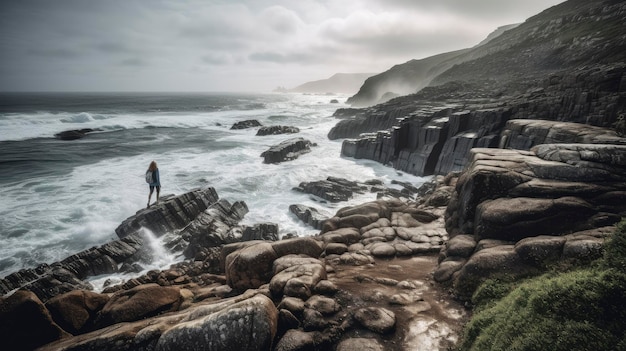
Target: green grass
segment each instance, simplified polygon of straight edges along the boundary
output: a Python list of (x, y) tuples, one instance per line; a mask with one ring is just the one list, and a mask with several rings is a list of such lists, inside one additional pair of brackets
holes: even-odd
[(538, 277), (516, 282), (512, 280), (493, 279), (483, 283), (473, 296), (475, 307), (474, 315), (466, 326), (461, 344), (460, 350), (605, 350), (626, 350), (626, 221), (622, 221), (612, 239), (607, 242), (604, 258), (586, 267), (573, 268), (566, 272), (553, 271)]

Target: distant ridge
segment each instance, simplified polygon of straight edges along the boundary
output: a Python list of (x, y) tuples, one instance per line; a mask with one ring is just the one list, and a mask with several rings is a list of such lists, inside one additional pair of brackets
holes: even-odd
[(514, 24), (499, 27), (491, 33), (482, 41), (474, 47), (440, 54), (421, 59), (416, 59), (394, 66), (386, 71), (367, 79), (356, 95), (346, 101), (355, 107), (362, 107), (384, 102), (395, 96), (414, 93), (427, 86), (439, 75), (456, 65), (476, 58), (486, 54), (480, 48), (505, 32), (518, 26), (520, 24)]
[(335, 93), (352, 94), (356, 93), (367, 78), (374, 75), (376, 73), (337, 73), (329, 78), (305, 83), (291, 89), (285, 90), (288, 92), (311, 93)]

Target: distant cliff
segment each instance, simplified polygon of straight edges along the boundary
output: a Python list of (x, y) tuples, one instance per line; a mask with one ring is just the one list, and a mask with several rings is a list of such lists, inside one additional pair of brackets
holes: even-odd
[(513, 119), (535, 119), (579, 123), (602, 127), (611, 127), (626, 114), (626, 25), (626, 3), (613, 1), (592, 1), (570, 0), (547, 10), (480, 46), (462, 52), (453, 60), (465, 59), (432, 79), (429, 86), (414, 94), (397, 98), (369, 108), (337, 110), (336, 116), (342, 119), (329, 133), (329, 138), (356, 138), (362, 133), (372, 133), (355, 140), (344, 140), (342, 152), (344, 156), (372, 159), (417, 175), (442, 174), (462, 169), (467, 162), (470, 149), (477, 147), (527, 147), (524, 142), (501, 145), (501, 135), (507, 122)]
[(285, 90), (288, 92), (311, 93), (331, 93), (354, 94), (364, 82), (368, 78), (376, 73), (338, 73), (327, 79), (308, 82), (291, 89)]
[(384, 72), (367, 79), (356, 95), (349, 98), (347, 102), (356, 107), (368, 106), (384, 102), (395, 96), (415, 93), (427, 86), (439, 75), (456, 65), (483, 55), (482, 46), (488, 43), (510, 29), (515, 28), (519, 24), (514, 24), (497, 28), (484, 40), (474, 47), (436, 55), (422, 59), (409, 61), (405, 63), (396, 65)]

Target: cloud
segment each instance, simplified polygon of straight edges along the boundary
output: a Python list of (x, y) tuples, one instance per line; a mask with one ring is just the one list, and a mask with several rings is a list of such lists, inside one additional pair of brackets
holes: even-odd
[(122, 66), (139, 67), (147, 66), (148, 64), (146, 60), (138, 58), (129, 58), (121, 61), (120, 63)]
[[(84, 1), (80, 0), (22, 0), (18, 1), (0, 1), (0, 72), (13, 72), (8, 79), (0, 80), (0, 90), (9, 90), (17, 86), (33, 90), (50, 89), (71, 90), (94, 89), (104, 86), (111, 91), (120, 83), (120, 89), (168, 90), (175, 86), (203, 90), (219, 90), (239, 84), (247, 89), (269, 90), (278, 85), (296, 85), (308, 80), (322, 79), (338, 72), (380, 72), (398, 63), (475, 45), (498, 26), (522, 20), (553, 4), (557, 0), (528, 0), (522, 3), (491, 0), (442, 0), (437, 2), (421, 0), (316, 0), (302, 1), (280, 0), (133, 0)], [(132, 71), (128, 67), (144, 67)]]

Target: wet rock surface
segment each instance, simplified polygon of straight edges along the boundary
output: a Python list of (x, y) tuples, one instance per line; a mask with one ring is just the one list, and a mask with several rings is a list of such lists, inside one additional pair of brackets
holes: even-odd
[(272, 164), (273, 163), (278, 163), (293, 160), (304, 154), (310, 152), (310, 146), (316, 146), (309, 141), (303, 138), (291, 138), (293, 139), (286, 140), (276, 145), (272, 146), (260, 156), (264, 158), (264, 163)]

